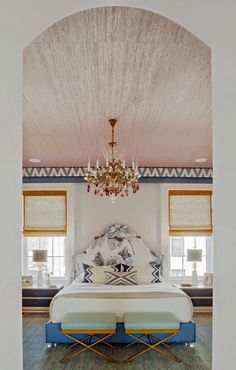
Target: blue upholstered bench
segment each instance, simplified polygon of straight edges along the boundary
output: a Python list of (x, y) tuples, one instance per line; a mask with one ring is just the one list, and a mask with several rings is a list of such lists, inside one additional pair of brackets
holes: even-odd
[[(116, 332), (116, 319), (114, 314), (110, 313), (82, 313), (74, 312), (66, 314), (62, 321), (61, 328), (61, 332), (66, 336), (75, 342), (67, 348), (72, 348), (80, 344), (84, 347), (76, 352), (68, 355), (62, 358), (59, 362), (63, 363), (74, 357), (87, 350), (91, 350), (98, 355), (103, 357), (107, 359), (112, 362), (117, 362), (109, 356), (104, 354), (97, 349), (93, 347), (99, 343), (103, 343), (113, 349), (113, 346), (105, 341)], [(75, 334), (87, 334), (84, 338), (80, 340), (74, 337)]]
[[(135, 358), (145, 353), (150, 350), (154, 350), (164, 356), (177, 362), (181, 362), (181, 360), (176, 356), (170, 353), (159, 348), (160, 344), (161, 345), (167, 348), (172, 348), (169, 344), (165, 343), (165, 341), (179, 333), (180, 329), (180, 323), (173, 313), (163, 312), (128, 312), (130, 313), (125, 313), (124, 318), (125, 333), (134, 339), (134, 340), (125, 347), (126, 348), (138, 342), (144, 344), (146, 348), (125, 360), (124, 362), (129, 362)], [(159, 334), (157, 333), (166, 334), (165, 338), (160, 340), (153, 336), (153, 334)], [(144, 340), (146, 337), (147, 341)]]

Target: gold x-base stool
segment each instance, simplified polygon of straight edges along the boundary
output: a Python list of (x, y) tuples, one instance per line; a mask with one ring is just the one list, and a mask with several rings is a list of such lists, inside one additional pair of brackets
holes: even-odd
[[(114, 334), (115, 334), (115, 330), (100, 330), (86, 331), (87, 335), (84, 339), (80, 340), (74, 337), (73, 335), (78, 334), (84, 334), (85, 330), (79, 330), (75, 329), (77, 330), (62, 330), (62, 333), (69, 338), (75, 341), (76, 342), (66, 348), (68, 349), (72, 348), (80, 344), (84, 347), (78, 351), (71, 354), (63, 357), (60, 361), (60, 363), (63, 363), (78, 355), (87, 350), (90, 350), (100, 356), (112, 362), (117, 362), (116, 360), (94, 348), (97, 344), (102, 343), (113, 349), (115, 347), (105, 341)], [(96, 335), (101, 334), (105, 336), (101, 338), (100, 338)], [(92, 343), (91, 342), (94, 337), (97, 341)], [(89, 340), (89, 345), (83, 342), (87, 340)]]
[[(140, 330), (126, 330), (126, 334), (127, 334), (135, 340), (133, 341), (123, 348), (127, 348), (138, 342), (144, 344), (147, 348), (139, 352), (134, 355), (123, 361), (125, 363), (129, 362), (138, 357), (142, 355), (150, 350), (153, 350), (159, 353), (165, 357), (177, 362), (181, 362), (181, 359), (180, 359), (176, 356), (166, 351), (161, 350), (158, 346), (162, 345), (167, 348), (173, 348), (168, 344), (164, 342), (179, 333), (181, 331), (178, 329), (166, 329), (142, 330), (138, 329)], [(152, 334), (161, 334), (159, 333), (163, 334), (163, 333), (168, 335), (164, 338), (165, 339), (160, 340), (154, 337)], [(134, 335), (137, 334), (142, 334), (140, 338)], [(146, 337), (148, 340), (148, 342), (142, 340)], [(151, 339), (155, 341), (155, 343), (152, 343)]]

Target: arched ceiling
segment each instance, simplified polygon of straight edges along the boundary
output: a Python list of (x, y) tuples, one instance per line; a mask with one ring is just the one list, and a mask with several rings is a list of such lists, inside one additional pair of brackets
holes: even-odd
[(23, 150), (24, 166), (32, 166), (28, 159), (33, 158), (41, 159), (40, 166), (86, 166), (89, 155), (94, 162), (96, 157), (102, 158), (101, 148), (110, 140), (110, 129), (107, 122), (107, 117), (117, 117), (117, 141), (128, 162), (134, 157), (138, 157), (139, 166), (191, 167), (200, 167), (194, 159), (203, 157), (209, 159), (201, 166), (210, 167), (212, 162), (211, 87), (211, 55), (209, 47), (183, 28), (160, 15), (138, 9), (122, 7), (107, 7), (87, 10), (70, 16), (56, 23), (39, 36), (25, 48), (23, 58), (24, 73), (23, 78)]

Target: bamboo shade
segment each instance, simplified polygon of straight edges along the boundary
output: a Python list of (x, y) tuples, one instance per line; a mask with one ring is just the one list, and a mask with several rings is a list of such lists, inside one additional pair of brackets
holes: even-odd
[(23, 233), (25, 236), (29, 236), (66, 235), (67, 231), (67, 202), (66, 191), (23, 191), (24, 203), (24, 220)]
[(188, 235), (197, 236), (206, 236), (211, 235), (213, 231), (212, 220), (212, 191), (202, 191), (170, 190), (169, 193), (169, 235), (172, 236)]

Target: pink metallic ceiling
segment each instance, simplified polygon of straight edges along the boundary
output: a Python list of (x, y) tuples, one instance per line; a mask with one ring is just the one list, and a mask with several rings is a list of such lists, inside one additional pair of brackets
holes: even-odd
[[(85, 166), (90, 155), (92, 163), (98, 157), (102, 158), (102, 148), (110, 139), (110, 131), (107, 121), (108, 117), (118, 117), (116, 139), (127, 162), (131, 161), (133, 157), (137, 158), (140, 166), (195, 167), (210, 167), (212, 163), (211, 85), (211, 53), (209, 47), (183, 28), (162, 16), (139, 9), (123, 7), (108, 7), (88, 10), (68, 17), (56, 23), (35, 39), (24, 51), (23, 100), (23, 150), (24, 166), (32, 166), (29, 158), (38, 158), (42, 161), (36, 166)], [(206, 157), (208, 162), (201, 164), (196, 163), (195, 158)]]

